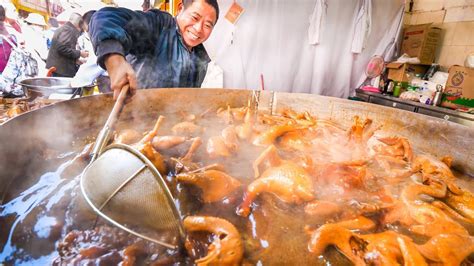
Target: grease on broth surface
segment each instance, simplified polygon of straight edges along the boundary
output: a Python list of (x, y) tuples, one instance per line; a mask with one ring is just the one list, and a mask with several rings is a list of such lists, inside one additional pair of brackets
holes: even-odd
[[(229, 108), (203, 113), (165, 113), (152, 138), (146, 140), (148, 156), (160, 155), (161, 167), (183, 217), (214, 217), (226, 221), (216, 220), (204, 230), (189, 233), (182, 250), (173, 251), (131, 236), (100, 220), (95, 224), (96, 216), (83, 201), (78, 184), (79, 174), (88, 161), (74, 152), (48, 155), (59, 167), (52, 167), (35, 178), (15, 186), (0, 209), (1, 233), (2, 251), (0, 261), (17, 264), (26, 263), (117, 263), (166, 265), (175, 263), (190, 264), (198, 262), (220, 243), (230, 239), (237, 251), (240, 246), (244, 252), (241, 258), (232, 258), (231, 263), (329, 265), (402, 262), (417, 259), (429, 264), (450, 262), (469, 263), (469, 256), (474, 246), (471, 235), (473, 218), (472, 182), (451, 172), (449, 158), (436, 158), (413, 151), (409, 139), (384, 132), (375, 121), (355, 117), (352, 128), (343, 128), (335, 121), (326, 120), (307, 113), (296, 113), (289, 110), (274, 116), (263, 113), (256, 115), (247, 107)], [(157, 117), (150, 117), (142, 121), (129, 121), (118, 125), (115, 141), (135, 145), (152, 129)], [(465, 251), (453, 250), (457, 256), (433, 255), (432, 248), (452, 249), (457, 245), (465, 246)], [(229, 231), (228, 223), (236, 228), (238, 235), (218, 235), (218, 225)], [(221, 263), (226, 259), (225, 246), (216, 251), (221, 256), (210, 263)], [(166, 240), (166, 232), (149, 232)], [(84, 143), (78, 140), (75, 148), (79, 149)]]

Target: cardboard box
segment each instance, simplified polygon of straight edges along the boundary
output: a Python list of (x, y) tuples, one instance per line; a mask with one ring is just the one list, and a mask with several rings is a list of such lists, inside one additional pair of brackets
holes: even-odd
[(443, 106), (452, 108), (456, 109), (459, 108), (474, 107), (474, 69), (456, 65), (450, 67), (448, 79), (445, 88), (443, 100), (441, 104)]
[(410, 81), (408, 79), (409, 73), (413, 73), (413, 77), (417, 74), (422, 74), (422, 75), (428, 70), (429, 66), (427, 65), (414, 65), (406, 63), (392, 62), (387, 64), (388, 74), (388, 79), (401, 82), (406, 82)]
[(421, 64), (432, 64), (435, 60), (435, 52), (440, 38), (441, 32), (441, 28), (431, 27), (432, 23), (428, 24), (425, 24), (409, 26), (404, 30), (402, 45), (402, 53), (406, 53), (411, 57), (415, 57), (419, 58)]

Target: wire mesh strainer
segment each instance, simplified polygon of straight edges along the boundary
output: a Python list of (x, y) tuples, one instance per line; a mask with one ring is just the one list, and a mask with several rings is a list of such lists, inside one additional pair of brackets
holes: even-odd
[(102, 217), (116, 226), (130, 233), (142, 238), (164, 246), (171, 249), (178, 249), (185, 235), (181, 220), (172, 195), (163, 178), (153, 164), (142, 154), (132, 147), (124, 144), (113, 144), (104, 149), (112, 129), (122, 109), (128, 88), (124, 87), (121, 92), (107, 121), (96, 140), (91, 162), (82, 173), (80, 185), (84, 197), (91, 207)]
[[(101, 155), (85, 169), (81, 181), (81, 189), (86, 200), (99, 215), (115, 225), (128, 232), (140, 237), (172, 249), (178, 248), (180, 240), (184, 238), (184, 232), (178, 211), (175, 206), (174, 200), (165, 182), (157, 170), (147, 158), (130, 146), (122, 144), (114, 144), (107, 147)], [(157, 239), (158, 236), (166, 239)]]

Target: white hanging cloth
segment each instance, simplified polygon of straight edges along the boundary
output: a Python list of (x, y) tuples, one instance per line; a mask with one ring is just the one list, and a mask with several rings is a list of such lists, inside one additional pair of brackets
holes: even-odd
[(223, 88), (224, 86), (224, 76), (223, 78), (224, 73), (221, 67), (218, 66), (215, 61), (211, 61), (208, 65), (207, 71), (204, 79), (201, 85), (201, 88)]
[(360, 0), (361, 4), (360, 3), (360, 8), (353, 24), (353, 32), (352, 49), (351, 47), (352, 52), (358, 54), (362, 52), (365, 47), (367, 43), (368, 38), (370, 34), (372, 25), (372, 0)]
[(309, 21), (310, 23), (308, 31), (308, 43), (311, 45), (315, 45), (319, 44), (322, 27), (324, 23), (326, 15), (327, 15), (327, 0), (316, 0), (316, 3), (310, 18)]
[[(364, 50), (359, 54), (352, 53), (353, 24), (357, 16), (362, 2), (343, 0), (324, 0), (327, 4), (327, 11), (320, 27), (318, 45), (309, 45), (308, 34), (309, 25), (308, 21), (317, 3), (321, 6), (320, 0), (239, 0), (239, 4), (245, 9), (245, 13), (239, 18), (238, 27), (234, 32), (233, 44), (230, 44), (231, 25), (224, 19), (218, 21), (210, 37), (204, 44), (211, 58), (224, 70), (224, 88), (240, 88), (257, 89), (261, 87), (260, 74), (264, 75), (265, 89), (281, 92), (311, 93), (346, 98), (360, 85), (360, 78), (365, 77), (364, 72), (368, 62), (374, 54), (382, 54), (390, 44), (399, 40), (398, 30), (400, 19), (404, 15), (400, 8), (404, 6), (404, 0), (372, 0), (372, 19), (371, 32)], [(218, 0), (222, 10), (227, 10), (234, 0)], [(387, 50), (387, 57), (396, 48)], [(213, 56), (221, 53), (223, 56)]]
[[(384, 34), (378, 38), (377, 44), (369, 56), (380, 55), (384, 58), (385, 62), (389, 61), (395, 56), (397, 56), (397, 52), (400, 48), (400, 42), (397, 42), (397, 38), (401, 38), (403, 27), (403, 18), (405, 11), (404, 5), (401, 5), (398, 10), (396, 14), (391, 18), (387, 20), (392, 22), (386, 26)], [(363, 71), (359, 76), (356, 83), (358, 87), (365, 81), (367, 77)], [(365, 69), (367, 62), (366, 62), (364, 62), (355, 67)], [(363, 54), (367, 54), (366, 50)], [(370, 59), (367, 57), (367, 61)]]

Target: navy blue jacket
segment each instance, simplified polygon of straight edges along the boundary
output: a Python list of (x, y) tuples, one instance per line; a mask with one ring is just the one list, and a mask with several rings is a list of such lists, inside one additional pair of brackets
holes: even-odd
[(109, 54), (116, 53), (124, 55), (132, 65), (136, 72), (139, 88), (201, 87), (210, 59), (202, 43), (189, 51), (186, 47), (181, 36), (175, 19), (170, 14), (157, 10), (151, 10), (146, 12), (134, 11), (123, 8), (106, 7), (95, 13), (89, 25), (90, 33), (99, 65), (104, 68), (104, 57)]

